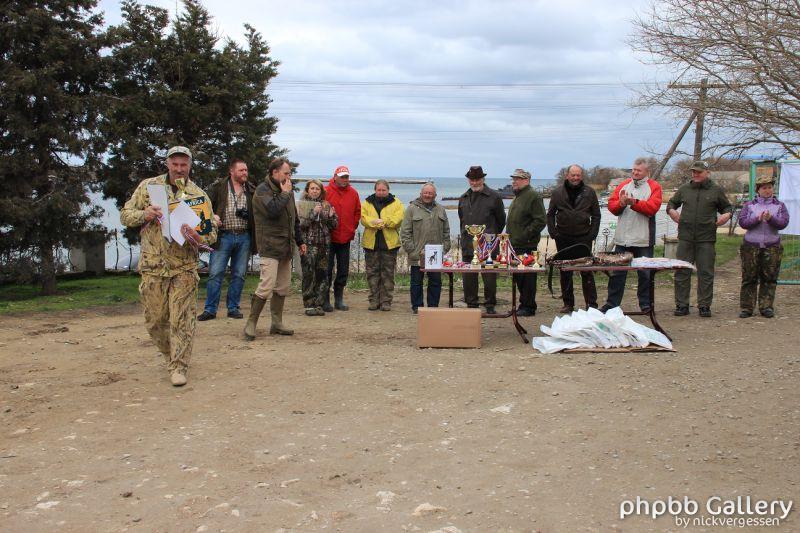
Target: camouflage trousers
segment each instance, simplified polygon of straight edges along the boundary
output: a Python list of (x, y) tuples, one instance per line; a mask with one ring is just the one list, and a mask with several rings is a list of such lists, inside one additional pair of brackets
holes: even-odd
[(164, 357), (170, 372), (180, 371), (185, 373), (190, 360), (196, 323), (195, 317), (197, 304), (198, 277), (195, 271), (179, 273), (171, 277), (142, 274), (139, 290), (144, 311), (146, 327), (155, 345)]
[(395, 272), (399, 247), (392, 250), (369, 250), (365, 249), (365, 256), (366, 276), (370, 291), (369, 296), (369, 303), (374, 306), (391, 305), (393, 297), (393, 292), (395, 285)]
[(321, 307), (329, 288), (327, 275), (328, 255), (329, 245), (318, 246), (308, 245), (306, 254), (301, 256), (302, 276), (302, 295), (304, 307), (309, 308)]
[(742, 280), (740, 296), (740, 308), (746, 311), (753, 312), (757, 299), (759, 312), (768, 308), (772, 308), (784, 249), (781, 245), (764, 248), (743, 244), (740, 249), (742, 268)]

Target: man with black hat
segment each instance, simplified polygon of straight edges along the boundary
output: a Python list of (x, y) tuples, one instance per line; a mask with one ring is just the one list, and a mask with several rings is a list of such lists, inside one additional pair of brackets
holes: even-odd
[[(141, 277), (140, 292), (147, 329), (154, 343), (166, 360), (172, 385), (181, 386), (186, 384), (188, 367), (192, 349), (197, 301), (199, 245), (208, 245), (216, 241), (217, 229), (213, 221), (211, 201), (202, 189), (189, 179), (192, 159), (191, 151), (187, 147), (175, 146), (167, 151), (167, 173), (142, 181), (120, 212), (121, 224), (131, 228), (140, 228), (141, 248), (139, 266)], [(167, 206), (152, 205), (148, 186), (164, 187), (169, 205), (176, 205), (183, 200), (197, 212), (202, 213), (200, 231), (183, 224), (182, 231), (188, 242), (180, 246), (175, 239), (166, 240), (158, 220), (166, 213)]]
[[(715, 251), (717, 228), (728, 222), (732, 215), (732, 206), (721, 187), (709, 179), (710, 171), (707, 161), (697, 160), (691, 167), (692, 179), (680, 187), (669, 201), (666, 212), (678, 226), (678, 237), (677, 258), (696, 264), (698, 278), (697, 287), (697, 301), (698, 309), (700, 317), (710, 317), (713, 294)], [(675, 299), (676, 303), (675, 316), (684, 316), (689, 314), (689, 307), (691, 283), (691, 269), (680, 269), (675, 272)], [(676, 210), (682, 206), (681, 212)]]
[[(505, 225), (506, 219), (505, 208), (501, 196), (485, 184), (486, 175), (481, 166), (471, 166), (465, 175), (468, 181), (469, 188), (459, 199), (458, 210), (461, 238), (462, 258), (464, 262), (470, 262), (474, 257), (473, 238), (464, 227), (470, 225), (485, 225), (484, 233), (493, 234), (501, 233)], [(479, 307), (478, 296), (478, 273), (463, 274), (463, 286), (465, 302), (471, 308)], [(484, 286), (484, 302), (487, 314), (495, 314), (496, 296), (496, 275), (482, 275)]]
[(256, 249), (252, 201), (255, 187), (248, 179), (248, 166), (242, 159), (232, 159), (229, 165), (229, 176), (221, 179), (211, 186), (211, 196), (216, 207), (215, 219), (219, 227), (219, 237), (210, 256), (206, 298), (203, 313), (196, 318), (200, 321), (211, 320), (215, 318), (226, 268), (230, 261), (231, 275), (226, 298), (227, 314), (229, 318), (239, 319), (244, 318), (239, 307), (245, 277), (250, 256), (256, 253)]

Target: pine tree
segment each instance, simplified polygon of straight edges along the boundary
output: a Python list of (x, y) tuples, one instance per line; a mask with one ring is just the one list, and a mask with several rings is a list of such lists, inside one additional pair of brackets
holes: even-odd
[(97, 213), (97, 209), (86, 209), (97, 151), (102, 149), (93, 137), (96, 126), (98, 96), (101, 80), (102, 17), (94, 11), (96, 0), (69, 0), (53, 1), (18, 0), (4, 3), (0, 16), (0, 262), (6, 272), (15, 264), (26, 263), (38, 270), (43, 294), (53, 294), (56, 290), (56, 267), (54, 254), (57, 249), (75, 243)]
[[(183, 12), (170, 24), (165, 10), (125, 0), (122, 5), (123, 23), (109, 30), (111, 44), (111, 98), (103, 126), (104, 138), (109, 144), (109, 155), (103, 175), (103, 192), (121, 207), (140, 180), (165, 172), (163, 156), (169, 145), (180, 144), (189, 146), (194, 154), (193, 179), (204, 187), (226, 173), (228, 160), (235, 156), (246, 160), (254, 178), (264, 176), (270, 159), (286, 153), (271, 142), (270, 138), (276, 132), (277, 119), (267, 116), (270, 100), (266, 91), (270, 80), (277, 74), (278, 63), (270, 58), (268, 45), (254, 28), (245, 25), (247, 44), (245, 48), (230, 40), (223, 42), (212, 30), (212, 17), (196, 0), (185, 0)], [(129, 240), (136, 237), (128, 233)]]

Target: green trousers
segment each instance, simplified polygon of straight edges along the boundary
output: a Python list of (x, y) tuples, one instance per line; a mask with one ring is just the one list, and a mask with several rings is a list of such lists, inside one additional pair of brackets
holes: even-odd
[[(696, 242), (684, 240), (679, 240), (677, 250), (677, 258), (694, 264), (697, 269), (697, 307), (711, 307), (713, 296), (714, 275), (716, 250), (714, 242)], [(677, 307), (688, 307), (690, 303), (690, 295), (692, 271), (688, 269), (680, 269), (675, 272), (674, 281), (675, 302)]]
[(743, 244), (740, 249), (742, 268), (742, 282), (740, 296), (740, 309), (753, 313), (757, 299), (758, 303), (758, 309), (762, 312), (768, 308), (773, 308), (776, 288), (780, 270), (783, 249), (781, 245), (763, 248), (747, 244)]

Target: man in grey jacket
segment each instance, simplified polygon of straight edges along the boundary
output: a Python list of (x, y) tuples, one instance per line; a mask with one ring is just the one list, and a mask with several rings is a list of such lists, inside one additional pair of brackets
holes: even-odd
[[(410, 286), (412, 312), (416, 315), (418, 307), (423, 306), (423, 274), (420, 270), (420, 257), (424, 255), (425, 244), (442, 244), (445, 255), (449, 252), (451, 244), (449, 223), (445, 209), (435, 202), (436, 194), (436, 188), (432, 182), (427, 182), (421, 189), (420, 197), (412, 201), (405, 212), (400, 232), (401, 243), (408, 256), (411, 273)], [(441, 291), (441, 273), (428, 272), (427, 307), (438, 307)]]

